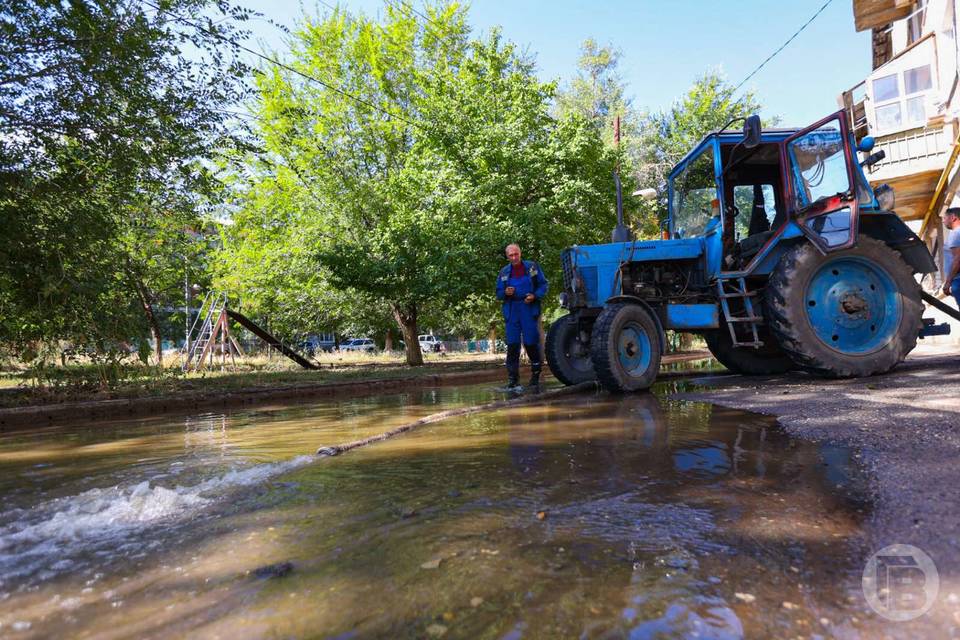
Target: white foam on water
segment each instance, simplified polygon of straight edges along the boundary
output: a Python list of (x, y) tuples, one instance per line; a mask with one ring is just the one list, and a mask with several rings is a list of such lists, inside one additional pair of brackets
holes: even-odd
[(316, 459), (312, 456), (302, 456), (283, 462), (261, 464), (234, 469), (191, 486), (164, 487), (144, 481), (134, 484), (92, 489), (79, 494), (50, 500), (18, 513), (15, 519), (0, 526), (0, 586), (4, 586), (11, 578), (35, 576), (45, 579), (74, 568), (76, 564), (72, 557), (84, 552), (100, 555), (106, 542), (114, 551), (153, 547), (155, 541), (142, 541), (134, 545), (120, 544), (148, 527), (162, 523), (168, 525), (187, 520), (234, 489), (260, 484), (272, 477), (299, 467)]

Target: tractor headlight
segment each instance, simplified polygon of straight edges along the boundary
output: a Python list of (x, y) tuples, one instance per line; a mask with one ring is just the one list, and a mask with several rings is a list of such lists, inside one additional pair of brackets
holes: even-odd
[(559, 300), (560, 306), (564, 308), (568, 308), (568, 294), (565, 292), (563, 292), (559, 294)]
[(895, 204), (895, 196), (894, 189), (887, 184), (882, 184), (877, 187), (874, 192), (880, 208), (887, 211), (893, 211)]

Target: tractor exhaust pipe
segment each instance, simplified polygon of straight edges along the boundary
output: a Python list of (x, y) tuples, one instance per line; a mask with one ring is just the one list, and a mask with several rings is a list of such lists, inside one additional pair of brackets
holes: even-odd
[(611, 242), (627, 242), (631, 240), (631, 232), (624, 223), (622, 195), (622, 187), (618, 171), (614, 171), (614, 178), (616, 190), (616, 201), (617, 223), (612, 232), (611, 237)]
[(614, 228), (611, 235), (611, 242), (627, 242), (633, 239), (630, 231), (624, 223), (622, 193), (621, 181), (619, 175), (620, 136), (621, 122), (619, 114), (614, 120), (614, 136), (617, 152), (617, 161), (613, 173), (616, 191), (616, 202), (617, 224)]

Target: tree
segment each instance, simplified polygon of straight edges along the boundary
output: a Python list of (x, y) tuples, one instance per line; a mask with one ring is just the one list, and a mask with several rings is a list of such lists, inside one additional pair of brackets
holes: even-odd
[[(748, 91), (737, 99), (734, 89), (718, 72), (710, 71), (695, 80), (690, 89), (667, 109), (649, 115), (642, 125), (640, 180), (645, 186), (663, 189), (667, 176), (674, 165), (708, 134), (727, 125), (735, 118), (740, 118), (759, 112), (761, 107), (754, 94)], [(768, 124), (777, 122), (775, 118), (767, 120)]]
[[(625, 214), (635, 231), (642, 237), (651, 237), (657, 233), (657, 215), (649, 204), (630, 196), (636, 187), (641, 161), (641, 127), (646, 118), (645, 112), (636, 109), (627, 93), (627, 86), (617, 71), (623, 53), (611, 46), (600, 46), (591, 38), (582, 43), (576, 74), (566, 87), (558, 93), (555, 112), (560, 116), (575, 114), (587, 120), (602, 138), (607, 149), (616, 155), (623, 184)], [(615, 120), (619, 118), (619, 145), (615, 139)]]
[(260, 172), (245, 182), (236, 178), (230, 184), (234, 209), (229, 223), (221, 227), (222, 248), (214, 254), (213, 272), (217, 274), (217, 288), (230, 292), (232, 300), (242, 304), (244, 313), (269, 322), (271, 333), (288, 340), (319, 331), (334, 331), (340, 334), (365, 334), (384, 325), (391, 312), (383, 303), (353, 289), (333, 286), (329, 271), (316, 260), (317, 242), (325, 233), (319, 225), (324, 219), (314, 213), (315, 202), (294, 173), (256, 154), (249, 154), (243, 160), (247, 169)]
[[(323, 19), (307, 20), (295, 34), (292, 65), (298, 73), (272, 66), (258, 77), (259, 101), (254, 110), (266, 155), (256, 159), (247, 207), (255, 210), (236, 219), (238, 235), (267, 208), (284, 207), (283, 218), (297, 221), (285, 244), (303, 243), (332, 287), (365, 301), (380, 301), (389, 308), (404, 337), (408, 364), (422, 364), (417, 335), (423, 317), (439, 317), (479, 291), (490, 295), (505, 243), (517, 241), (557, 277), (560, 250), (569, 244), (601, 239), (612, 225), (610, 175), (614, 161), (589, 123), (575, 113), (555, 120), (549, 110), (556, 88), (535, 78), (534, 65), (495, 32), (484, 40), (470, 40), (463, 10), (454, 4), (429, 7), (430, 22), (420, 22), (408, 8), (388, 7), (382, 23), (338, 10)], [(264, 202), (259, 194), (280, 185), (285, 193), (282, 204)]]
[(634, 109), (631, 99), (627, 97), (627, 87), (617, 70), (623, 53), (611, 46), (600, 46), (589, 37), (581, 44), (581, 54), (578, 60), (576, 75), (565, 88), (557, 93), (556, 109), (559, 116), (575, 113), (589, 121), (600, 132), (605, 144), (611, 148), (615, 147), (613, 123), (616, 117), (621, 117), (621, 146), (626, 152), (628, 159), (635, 144), (643, 115)]
[[(0, 229), (0, 340), (22, 345), (36, 340), (67, 338), (104, 349), (110, 343), (144, 335), (148, 323), (157, 328), (153, 312), (173, 264), (182, 264), (187, 231), (198, 224), (197, 203), (217, 185), (211, 165), (198, 163), (230, 140), (230, 118), (225, 109), (242, 95), (242, 68), (223, 41), (239, 37), (234, 21), (246, 19), (248, 11), (230, 8), (223, 0), (70, 0), (0, 0)], [(224, 15), (227, 21), (201, 18), (199, 27), (185, 24), (183, 16)]]
[[(119, 274), (119, 283), (124, 291), (132, 291), (155, 343), (155, 356), (158, 364), (163, 365), (163, 334), (159, 307), (170, 306), (183, 300), (185, 280), (190, 284), (205, 283), (207, 266), (203, 264), (209, 251), (212, 235), (200, 213), (210, 206), (205, 202), (219, 191), (213, 187), (218, 184), (212, 176), (204, 176), (202, 192), (199, 185), (178, 183), (175, 176), (163, 175), (164, 181), (157, 183), (142, 179), (136, 194), (122, 210), (116, 238), (109, 248), (116, 261), (115, 269)], [(195, 171), (202, 176), (206, 170), (197, 164)]]

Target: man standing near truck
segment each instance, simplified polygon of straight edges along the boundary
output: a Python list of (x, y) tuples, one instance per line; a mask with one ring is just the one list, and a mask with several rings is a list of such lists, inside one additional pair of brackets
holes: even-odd
[(538, 264), (534, 261), (522, 260), (520, 247), (516, 244), (509, 244), (504, 251), (509, 262), (499, 273), (496, 286), (496, 296), (502, 303), (502, 312), (504, 317), (507, 348), (506, 364), (508, 375), (507, 390), (518, 390), (520, 349), (523, 344), (531, 364), (531, 376), (528, 386), (534, 389), (538, 387), (542, 364), (540, 344), (540, 332), (538, 319), (541, 311), (540, 302), (548, 290), (548, 282)]
[(949, 231), (944, 244), (944, 270), (945, 276), (943, 288), (943, 294), (948, 295), (952, 294), (960, 307), (960, 207), (952, 207), (947, 209), (943, 221)]

